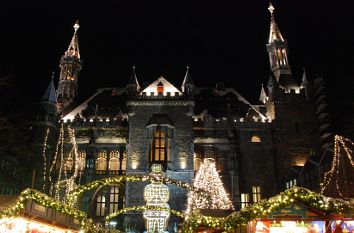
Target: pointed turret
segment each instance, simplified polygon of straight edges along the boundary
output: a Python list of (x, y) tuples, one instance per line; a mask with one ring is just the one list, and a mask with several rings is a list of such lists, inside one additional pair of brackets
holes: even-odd
[(308, 83), (306, 72), (304, 68), (303, 69), (303, 73), (301, 85), (301, 88), (306, 88), (304, 87), (308, 86), (309, 82)]
[(54, 81), (54, 74), (55, 74), (53, 71), (52, 75), (51, 80), (42, 98), (42, 102), (46, 102), (44, 101), (51, 103), (56, 104), (58, 103), (56, 94), (55, 90)]
[(274, 13), (275, 9), (271, 3), (268, 8), (271, 14), (270, 31), (268, 43), (266, 47), (269, 54), (270, 67), (276, 79), (279, 83), (282, 88), (285, 89), (285, 92), (290, 92), (291, 89), (297, 89), (299, 88), (292, 76), (291, 69), (288, 58), (288, 46), (287, 42), (282, 35), (279, 29), (275, 20)]
[(265, 91), (263, 84), (261, 86), (261, 90), (260, 94), (259, 101), (263, 103), (267, 103), (266, 102), (268, 99), (268, 97)]
[(140, 90), (140, 86), (137, 78), (135, 70), (135, 66), (132, 67), (132, 72), (127, 85), (126, 84), (126, 88), (129, 94), (135, 94)]
[(267, 82), (268, 96), (268, 100), (273, 101), (274, 99), (275, 93), (278, 88), (278, 84), (275, 78), (273, 73), (271, 72), (269, 76), (268, 83)]
[(186, 72), (181, 88), (183, 93), (184, 93), (189, 96), (192, 96), (193, 94), (194, 89), (195, 87), (194, 83), (190, 74), (189, 67), (188, 65), (187, 68)]
[(53, 71), (52, 75), (51, 80), (40, 102), (41, 107), (39, 115), (39, 117), (43, 119), (47, 119), (51, 117), (56, 117), (58, 112), (57, 105), (58, 101), (57, 100), (54, 83), (54, 75), (55, 73)]
[(82, 62), (80, 56), (78, 38), (77, 32), (80, 27), (77, 20), (74, 26), (74, 33), (68, 48), (65, 52), (60, 61), (60, 68), (61, 68), (58, 88), (57, 93), (58, 101), (61, 105), (62, 110), (74, 102), (77, 96), (78, 83), (78, 79), (79, 73), (82, 67)]

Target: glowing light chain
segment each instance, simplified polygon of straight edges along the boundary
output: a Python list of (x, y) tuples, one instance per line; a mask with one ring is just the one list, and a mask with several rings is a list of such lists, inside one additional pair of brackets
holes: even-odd
[(348, 139), (339, 135), (335, 135), (334, 142), (334, 153), (331, 168), (328, 172), (325, 173), (323, 182), (320, 185), (321, 188), (320, 193), (323, 194), (327, 189), (331, 189), (330, 184), (334, 182), (336, 191), (340, 197), (343, 197), (343, 194), (341, 190), (341, 187), (338, 182), (339, 181), (341, 180), (339, 176), (340, 176), (339, 172), (344, 159), (346, 158), (344, 156), (345, 154), (349, 161), (352, 169), (353, 167), (354, 169), (353, 152), (347, 145), (351, 145), (354, 149), (354, 143)]
[(120, 184), (126, 182), (154, 181), (152, 180), (160, 181), (166, 184), (170, 184), (178, 186), (184, 188), (188, 190), (193, 190), (201, 195), (206, 196), (207, 192), (203, 190), (199, 189), (188, 183), (178, 180), (171, 179), (167, 177), (154, 176), (148, 175), (137, 175), (131, 176), (121, 175), (100, 179), (80, 186), (70, 192), (66, 197), (66, 203), (70, 205), (74, 203), (76, 198), (83, 193), (101, 187), (108, 185), (115, 184)]
[(184, 214), (182, 212), (175, 210), (161, 207), (153, 206), (147, 206), (143, 205), (145, 206), (137, 206), (127, 207), (119, 210), (106, 216), (104, 220), (108, 223), (111, 219), (116, 217), (120, 215), (128, 212), (132, 212), (148, 210), (167, 211), (179, 217), (184, 218)]
[(0, 212), (0, 219), (4, 219), (18, 217), (25, 208), (26, 203), (30, 199), (34, 200), (36, 203), (47, 208), (51, 208), (59, 212), (67, 215), (72, 217), (80, 222), (81, 231), (82, 230), (85, 232), (98, 232), (98, 230), (91, 219), (88, 219), (86, 213), (73, 208), (46, 195), (36, 190), (31, 189), (27, 189), (20, 193), (16, 203), (11, 207)]
[(189, 233), (196, 232), (197, 228), (201, 226), (211, 228), (225, 232), (235, 232), (235, 228), (248, 224), (251, 220), (263, 217), (272, 212), (288, 206), (293, 203), (297, 202), (301, 202), (308, 206), (321, 210), (326, 214), (339, 213), (350, 213), (354, 207), (354, 203), (340, 199), (335, 199), (326, 197), (313, 192), (307, 189), (298, 187), (294, 187), (287, 190), (274, 197), (267, 200), (263, 200), (251, 206), (246, 207), (240, 211), (237, 211), (224, 218), (213, 217), (201, 215), (198, 210), (193, 210), (184, 223), (182, 230), (183, 233)]
[(233, 210), (234, 208), (228, 193), (224, 190), (223, 184), (218, 173), (216, 169), (215, 163), (213, 159), (207, 158), (201, 165), (197, 173), (193, 183), (196, 188), (208, 191), (208, 197), (202, 196), (197, 192), (191, 191), (188, 194), (187, 214), (194, 209), (222, 209)]
[(46, 188), (46, 181), (47, 173), (46, 175), (47, 167), (47, 160), (46, 155), (47, 143), (50, 130), (48, 126), (45, 136), (44, 140), (42, 153), (43, 161), (43, 185), (42, 189), (45, 190)]

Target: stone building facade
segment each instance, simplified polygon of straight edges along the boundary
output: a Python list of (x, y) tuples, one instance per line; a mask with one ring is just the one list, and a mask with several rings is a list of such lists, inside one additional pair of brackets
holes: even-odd
[[(313, 96), (313, 88), (305, 73), (299, 85), (293, 77), (288, 59), (288, 46), (275, 21), (272, 7), (270, 7), (271, 15), (270, 37), (267, 46), (270, 61), (271, 73), (266, 87), (262, 87), (258, 103), (251, 103), (235, 89), (219, 83), (214, 87), (201, 88), (193, 82), (188, 67), (180, 88), (174, 85), (162, 76), (148, 86), (140, 86), (134, 67), (125, 87), (99, 89), (84, 102), (76, 104), (79, 73), (82, 65), (77, 37), (78, 23), (74, 26), (75, 32), (69, 47), (60, 61), (61, 70), (56, 93), (51, 84), (43, 99), (48, 108), (51, 118), (38, 117), (38, 125), (49, 125), (59, 131), (60, 125), (74, 129), (81, 162), (80, 184), (84, 184), (99, 179), (123, 174), (130, 175), (144, 175), (150, 173), (150, 166), (154, 163), (162, 164), (168, 177), (190, 183), (204, 158), (214, 158), (226, 189), (229, 193), (237, 210), (249, 204), (274, 195), (285, 188), (285, 181), (288, 169), (292, 166), (303, 166), (309, 157), (317, 152), (320, 147)], [(125, 207), (144, 205), (143, 189), (146, 183), (127, 182), (123, 185), (113, 185), (86, 192), (82, 197), (82, 208), (99, 223), (103, 224), (105, 216)], [(113, 223), (111, 227), (142, 230), (143, 219), (140, 213), (127, 213)], [(186, 190), (171, 185), (171, 197), (169, 203), (172, 209), (184, 210), (186, 203)], [(60, 162), (65, 168), (68, 175), (73, 171), (75, 166), (65, 148), (70, 148), (68, 140), (64, 149), (64, 156)], [(171, 230), (178, 219), (172, 217), (169, 225)], [(53, 107), (60, 118), (59, 124), (53, 114)], [(53, 124), (48, 124), (48, 119), (54, 119)], [(46, 119), (47, 124), (41, 124), (42, 119)], [(47, 145), (53, 149), (56, 145)], [(43, 117), (49, 113), (42, 112)]]

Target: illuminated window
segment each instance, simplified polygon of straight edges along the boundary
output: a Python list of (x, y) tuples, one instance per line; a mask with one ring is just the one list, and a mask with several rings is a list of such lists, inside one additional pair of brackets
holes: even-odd
[(247, 193), (241, 193), (241, 209), (242, 209), (247, 206), (248, 206), (250, 202), (249, 198), (249, 194)]
[(256, 136), (252, 136), (251, 141), (253, 143), (260, 143), (261, 142), (261, 138), (260, 137), (255, 135)]
[(119, 152), (115, 150), (115, 151), (110, 152), (109, 169), (111, 174), (118, 174), (120, 164), (119, 159)]
[(166, 128), (156, 127), (155, 131), (154, 132), (154, 136), (152, 142), (150, 146), (150, 162), (166, 162), (169, 160), (170, 152), (170, 145), (171, 147), (170, 137), (166, 134), (168, 134), (168, 129)]
[(197, 158), (195, 155), (194, 160), (194, 171), (197, 172), (199, 170), (201, 163), (202, 162), (200, 158)]
[(96, 200), (96, 216), (104, 216), (105, 214), (106, 203), (105, 196), (101, 195), (99, 195)]
[(95, 163), (96, 167), (96, 173), (99, 174), (104, 174), (106, 170), (106, 152), (104, 151), (102, 151), (97, 154), (96, 165)]
[(110, 201), (109, 208), (109, 212), (110, 214), (116, 212), (118, 209), (118, 202), (119, 194), (119, 190), (118, 186), (112, 186), (110, 190), (109, 203)]
[(260, 201), (261, 199), (261, 191), (260, 186), (253, 186), (252, 189), (253, 202), (255, 203)]
[(127, 153), (123, 152), (122, 164), (121, 165), (121, 170), (124, 171), (126, 170), (126, 154)]
[(79, 152), (78, 153), (78, 157), (77, 161), (78, 169), (82, 171), (83, 170), (85, 169), (86, 159), (86, 152), (82, 151), (81, 151)]
[(66, 160), (64, 166), (64, 170), (67, 171), (71, 171), (73, 167), (74, 162), (72, 156), (72, 154), (70, 154)]

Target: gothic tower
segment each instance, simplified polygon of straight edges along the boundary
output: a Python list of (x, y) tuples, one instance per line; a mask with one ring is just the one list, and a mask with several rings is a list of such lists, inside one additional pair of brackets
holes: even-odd
[(289, 62), (288, 55), (288, 46), (287, 42), (283, 37), (279, 29), (275, 20), (273, 12), (274, 12), (274, 8), (272, 4), (270, 4), (268, 10), (270, 11), (271, 15), (270, 31), (269, 38), (267, 46), (267, 50), (269, 55), (270, 65), (271, 71), (273, 72), (276, 79), (280, 85), (286, 92), (290, 92), (291, 89), (298, 89), (298, 85), (293, 78)]
[(60, 63), (60, 69), (61, 67), (59, 81), (57, 92), (58, 101), (61, 105), (61, 111), (67, 107), (73, 103), (77, 96), (78, 82), (78, 78), (82, 65), (82, 61), (80, 57), (78, 38), (77, 31), (80, 27), (77, 21), (74, 25), (74, 34), (67, 50), (61, 58)]
[(267, 96), (261, 92), (260, 100), (265, 104), (267, 111), (266, 115), (274, 122), (274, 128), (273, 133), (275, 140), (275, 147), (276, 159), (278, 164), (279, 178), (278, 183), (282, 183), (285, 173), (290, 166), (303, 166), (305, 162), (318, 148), (318, 137), (315, 114), (315, 110), (312, 98), (312, 92), (311, 83), (307, 80), (306, 76), (303, 77), (302, 84), (298, 85), (292, 74), (288, 58), (288, 47), (287, 42), (282, 35), (274, 19), (274, 7), (270, 4), (268, 9), (271, 13), (271, 19), (269, 40), (266, 46), (269, 55), (271, 72), (267, 86), (268, 92)]

